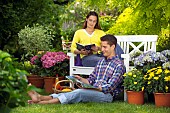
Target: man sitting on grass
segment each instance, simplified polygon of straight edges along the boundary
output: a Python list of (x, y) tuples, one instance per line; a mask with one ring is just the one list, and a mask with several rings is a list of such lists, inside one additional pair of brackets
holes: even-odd
[(31, 98), (32, 100), (27, 101), (30, 103), (47, 104), (53, 104), (57, 103), (66, 104), (76, 103), (83, 102), (112, 102), (115, 97), (121, 92), (123, 91), (122, 85), (123, 79), (123, 75), (125, 72), (125, 67), (123, 63), (115, 53), (116, 43), (117, 45), (117, 39), (112, 35), (106, 35), (102, 37), (101, 38), (101, 49), (103, 53), (104, 57), (104, 58), (99, 61), (96, 66), (94, 70), (89, 76), (90, 77), (86, 79), (81, 77), (77, 75), (75, 75), (76, 78), (84, 83), (89, 84), (99, 89), (98, 90), (80, 89), (76, 89), (71, 92), (55, 94), (52, 94), (48, 96), (45, 96), (41, 95), (34, 91), (29, 91), (28, 94)]

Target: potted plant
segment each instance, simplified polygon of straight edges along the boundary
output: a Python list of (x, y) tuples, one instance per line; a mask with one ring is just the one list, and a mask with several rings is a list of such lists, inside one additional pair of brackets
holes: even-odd
[[(167, 58), (167, 62), (166, 62), (161, 65), (157, 67), (152, 68), (146, 72), (145, 78), (147, 82), (147, 86), (146, 88), (149, 93), (154, 93), (155, 101), (155, 105), (159, 107), (161, 106), (165, 106), (170, 107), (170, 100), (169, 102), (170, 98), (170, 50), (165, 50), (160, 53), (162, 54)], [(161, 99), (161, 101), (157, 100), (160, 99)], [(157, 63), (156, 61), (155, 63)]]
[[(31, 67), (31, 69), (29, 69), (30, 74), (28, 75), (27, 76), (28, 82), (37, 87), (38, 88), (43, 88), (44, 86), (44, 79), (41, 75), (41, 69), (39, 65), (35, 65), (30, 61), (26, 61), (30, 63), (28, 64), (27, 62), (27, 65), (25, 63), (26, 67), (28, 65), (32, 66)], [(39, 55), (41, 54), (36, 54)]]
[[(41, 76), (44, 76), (44, 87), (46, 91), (46, 92), (51, 93), (53, 92), (52, 88), (55, 82), (56, 74), (59, 78), (60, 81), (62, 79), (59, 77), (65, 77), (63, 76), (68, 75), (69, 71), (69, 56), (68, 56), (63, 52), (51, 52), (47, 51), (45, 52), (41, 53), (43, 54), (35, 55), (33, 58), (32, 56), (31, 63), (35, 65), (36, 65), (38, 70), (39, 70)], [(50, 84), (51, 82), (51, 86)]]
[[(52, 41), (54, 36), (53, 33), (52, 35), (53, 31), (49, 26), (47, 27), (38, 24), (34, 24), (32, 27), (26, 26), (25, 27), (25, 28), (20, 30), (18, 34), (18, 41), (19, 45), (23, 50), (24, 51), (22, 57), (21, 61), (23, 62), (25, 68), (26, 67), (25, 62), (25, 61), (29, 61), (32, 56), (38, 53), (38, 51), (42, 51), (42, 50), (46, 51), (51, 49), (52, 45), (51, 41)], [(39, 86), (39, 85), (37, 86), (37, 81), (41, 81), (40, 83), (42, 84), (43, 78), (39, 76), (39, 71), (38, 69), (39, 67), (33, 65), (31, 68), (32, 69), (27, 71), (30, 73), (27, 77), (28, 77), (28, 81), (32, 83), (32, 84), (38, 87), (42, 88), (42, 85)], [(29, 80), (33, 80), (34, 81), (29, 81)], [(35, 81), (34, 83), (32, 82)]]
[(125, 90), (126, 90), (128, 101), (128, 103), (133, 104), (144, 104), (144, 88), (145, 86), (144, 75), (141, 70), (135, 69), (134, 69), (130, 71), (129, 72), (124, 74), (123, 76), (125, 77), (124, 80), (124, 81), (123, 85)]
[[(155, 101), (156, 106), (165, 106), (170, 107), (170, 100), (169, 102), (170, 98), (170, 68), (169, 68), (165, 69), (160, 66), (159, 67), (150, 69), (151, 70), (148, 70), (145, 76), (145, 78), (147, 82), (147, 86), (146, 88), (149, 93), (154, 93)], [(170, 62), (166, 62), (169, 64), (169, 67), (170, 67), (170, 63)]]
[[(170, 50), (165, 50), (161, 52), (154, 52), (150, 51), (146, 53), (144, 53), (135, 58), (134, 64), (137, 69), (141, 69), (143, 74), (145, 75), (146, 86), (146, 90), (148, 93), (148, 99), (154, 99), (151, 101), (154, 101), (155, 92), (156, 93), (169, 93), (169, 91), (167, 92), (165, 92), (166, 88), (170, 86), (166, 86), (170, 83), (169, 82), (167, 78), (170, 74), (169, 73), (170, 65), (169, 67)], [(155, 99), (155, 105), (156, 103), (157, 105), (156, 101)], [(165, 101), (162, 103), (166, 103)], [(166, 82), (165, 80), (166, 77)], [(164, 104), (163, 106), (165, 106)]]
[(134, 59), (134, 64), (135, 68), (140, 69), (141, 69), (144, 74), (146, 74), (146, 72), (150, 69), (155, 67), (162, 66), (162, 64), (168, 61), (168, 59), (160, 52), (148, 51), (148, 52), (140, 54), (140, 55), (135, 58)]

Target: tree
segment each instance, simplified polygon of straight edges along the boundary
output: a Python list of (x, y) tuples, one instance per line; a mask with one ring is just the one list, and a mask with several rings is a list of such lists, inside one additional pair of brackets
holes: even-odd
[[(131, 9), (131, 13), (129, 15), (126, 19), (129, 19), (135, 16), (135, 18), (132, 18), (136, 21), (133, 24), (134, 27), (135, 25), (135, 28), (141, 27), (141, 32), (139, 31), (136, 33), (134, 34), (158, 34), (161, 32), (161, 28), (170, 28), (170, 12), (169, 14), (170, 6), (170, 1), (168, 0), (149, 0), (151, 1), (145, 0), (120, 0), (89, 0), (89, 2), (87, 3), (98, 4), (96, 5), (103, 4), (103, 2), (108, 3), (110, 3), (110, 5), (108, 6), (117, 7), (120, 9), (124, 9), (128, 7)], [(124, 23), (127, 25), (126, 23), (130, 22), (128, 21), (126, 21), (121, 23), (124, 24)], [(127, 30), (130, 30), (132, 24), (129, 24), (129, 29)], [(126, 31), (127, 26), (122, 30)], [(133, 33), (134, 28), (132, 28), (131, 30)], [(149, 33), (148, 31), (149, 29)], [(124, 34), (123, 32), (122, 34)], [(133, 34), (132, 32), (131, 34)], [(145, 31), (147, 32), (144, 32)]]
[(170, 49), (169, 44), (170, 43), (164, 43), (170, 41), (170, 11), (170, 1), (168, 0), (132, 0), (106, 0), (89, 0), (88, 4), (89, 3), (95, 4), (93, 3), (95, 3), (100, 6), (101, 5), (104, 3), (102, 2), (109, 3), (110, 8), (111, 7), (117, 7), (119, 11), (120, 10), (124, 9), (123, 13), (118, 17), (115, 24), (109, 29), (107, 33), (116, 34), (152, 34), (159, 35), (158, 43), (159, 47), (158, 50), (160, 51), (164, 49)]
[(55, 37), (53, 42), (53, 46), (58, 49), (61, 50), (61, 39), (59, 38), (60, 32), (58, 24), (58, 17), (60, 9), (60, 6), (55, 4), (54, 4), (52, 0), (34, 0), (36, 1), (24, 0), (19, 1), (17, 0), (1, 0), (0, 3), (0, 17), (2, 17), (2, 19), (0, 21), (0, 49), (6, 51), (7, 51), (11, 54), (15, 55), (17, 57), (21, 57), (19, 56), (23, 53), (22, 52), (19, 48), (18, 42), (18, 37), (17, 33), (27, 25), (32, 26), (37, 23), (42, 24), (40, 25), (46, 26), (50, 24), (52, 25), (52, 30), (53, 28), (55, 32), (54, 33)]

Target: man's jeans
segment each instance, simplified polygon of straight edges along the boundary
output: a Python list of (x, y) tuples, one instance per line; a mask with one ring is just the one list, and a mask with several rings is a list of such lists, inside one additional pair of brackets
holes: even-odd
[(53, 97), (53, 98), (57, 98), (59, 99), (61, 104), (69, 104), (74, 103), (85, 102), (83, 103), (88, 102), (112, 102), (113, 98), (111, 94), (109, 93), (105, 94), (102, 92), (97, 91), (93, 90), (81, 89), (77, 89), (71, 92), (65, 93), (53, 94), (49, 95)]

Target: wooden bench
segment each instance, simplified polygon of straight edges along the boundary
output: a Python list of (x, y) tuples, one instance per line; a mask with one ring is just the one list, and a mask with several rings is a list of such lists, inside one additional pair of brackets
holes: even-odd
[[(156, 51), (156, 44), (158, 36), (156, 35), (125, 35), (119, 36), (121, 35), (117, 36), (119, 35), (116, 36), (117, 40), (118, 43), (123, 50), (124, 52), (125, 53), (120, 56), (124, 59), (124, 64), (126, 68), (126, 72), (128, 72), (130, 68), (129, 63), (130, 59), (130, 55), (129, 54), (134, 52), (135, 51), (139, 50), (140, 51), (144, 52), (151, 51)], [(67, 53), (68, 56), (70, 56), (70, 75), (82, 74), (83, 75), (90, 75), (92, 72), (94, 68), (95, 67), (89, 67), (75, 66), (75, 54), (71, 53)], [(126, 100), (126, 94), (124, 94), (124, 100)]]

